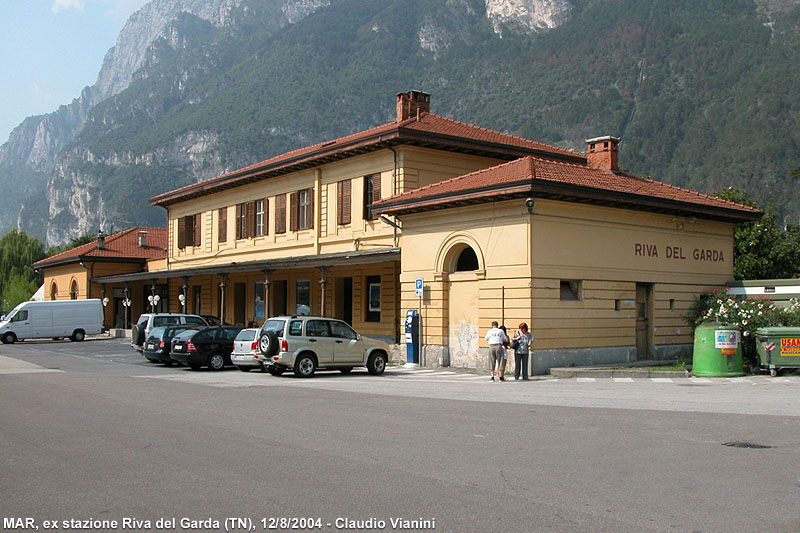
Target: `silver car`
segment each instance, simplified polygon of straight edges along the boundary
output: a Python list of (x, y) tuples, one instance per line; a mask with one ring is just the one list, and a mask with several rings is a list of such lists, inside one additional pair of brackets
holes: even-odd
[(379, 375), (383, 373), (388, 362), (389, 346), (385, 342), (360, 335), (342, 320), (326, 317), (293, 315), (276, 317), (268, 319), (261, 328), (258, 337), (258, 347), (264, 368), (273, 375), (279, 375), (290, 369), (298, 377), (306, 378), (312, 376), (317, 369), (336, 369), (345, 374), (350, 373), (354, 367), (366, 367), (370, 374)]
[(254, 368), (260, 368), (262, 359), (258, 349), (258, 335), (259, 329), (255, 328), (247, 328), (241, 330), (233, 341), (233, 350), (231, 354), (231, 361), (240, 371), (247, 372)]

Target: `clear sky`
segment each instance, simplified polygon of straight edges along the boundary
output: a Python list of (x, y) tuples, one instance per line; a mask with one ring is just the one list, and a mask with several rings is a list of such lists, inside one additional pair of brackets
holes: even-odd
[(106, 52), (115, 44), (117, 36), (130, 15), (149, 0), (0, 0), (0, 144), (5, 143), (12, 129), (21, 123), (24, 118), (50, 112), (78, 97), (84, 87), (94, 84)]

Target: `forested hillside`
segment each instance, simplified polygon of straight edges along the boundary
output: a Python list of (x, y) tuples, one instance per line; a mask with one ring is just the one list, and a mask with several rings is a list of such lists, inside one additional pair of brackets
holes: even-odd
[(24, 229), (52, 244), (108, 226), (164, 225), (164, 211), (148, 206), (148, 197), (193, 181), (247, 165), (287, 150), (364, 129), (393, 119), (395, 93), (413, 88), (432, 93), (432, 112), (584, 152), (585, 138), (609, 134), (622, 137), (620, 164), (626, 170), (708, 193), (732, 186), (775, 200), (780, 218), (798, 222), (800, 184), (789, 173), (800, 165), (800, 7), (793, 1), (755, 3), (750, 0), (577, 0), (563, 25), (543, 32), (495, 31), (482, 0), (443, 1), (336, 0), (294, 23), (279, 22), (283, 2), (276, 0), (244, 0), (233, 13), (233, 23), (220, 28), (186, 13), (173, 22), (173, 39), (154, 42), (149, 60), (126, 90), (94, 107), (80, 136), (62, 152), (48, 185), (47, 202), (35, 197), (27, 202), (20, 219)]

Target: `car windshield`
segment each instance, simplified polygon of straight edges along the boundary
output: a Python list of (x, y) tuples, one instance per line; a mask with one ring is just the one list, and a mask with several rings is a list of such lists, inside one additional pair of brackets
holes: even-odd
[(177, 333), (174, 337), (174, 339), (186, 340), (196, 333), (197, 329), (189, 329)]
[(235, 339), (237, 341), (250, 341), (255, 340), (256, 330), (250, 329), (246, 329), (239, 332)]
[(193, 328), (189, 326), (176, 326), (167, 328), (166, 327), (165, 337), (174, 337), (180, 333)]

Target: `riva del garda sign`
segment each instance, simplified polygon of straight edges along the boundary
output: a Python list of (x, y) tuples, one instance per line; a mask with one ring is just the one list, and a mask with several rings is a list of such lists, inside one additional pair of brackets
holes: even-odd
[(686, 260), (691, 258), (696, 261), (717, 262), (724, 262), (724, 255), (723, 250), (707, 248), (684, 248), (683, 246), (663, 245), (659, 245), (647, 243), (634, 243), (634, 255), (638, 257), (647, 257), (658, 258), (662, 257), (674, 260)]

